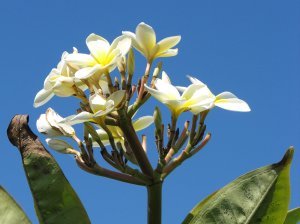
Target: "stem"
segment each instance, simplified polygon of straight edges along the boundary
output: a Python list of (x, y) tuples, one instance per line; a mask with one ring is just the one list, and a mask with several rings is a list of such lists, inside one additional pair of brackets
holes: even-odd
[(189, 144), (188, 144), (181, 154), (165, 167), (164, 166), (163, 172), (161, 177), (164, 179), (175, 169), (179, 166), (187, 159), (193, 156), (203, 148), (209, 141), (211, 137), (211, 133), (207, 134), (203, 141), (201, 142), (199, 146), (197, 146), (194, 150), (193, 147)]
[(145, 73), (141, 81), (141, 85), (137, 101), (138, 101), (138, 102), (142, 100), (143, 95), (144, 91), (144, 84), (148, 84), (147, 83), (149, 76), (150, 71), (152, 63), (153, 62), (147, 62), (146, 69), (145, 68)]
[(177, 120), (177, 116), (173, 114), (172, 113), (171, 120), (170, 133), (169, 140), (167, 144), (167, 149), (169, 149), (173, 146), (173, 142), (176, 128)]
[(132, 125), (131, 119), (128, 116), (124, 110), (120, 110), (118, 111), (120, 118), (121, 122), (120, 123), (120, 127), (123, 133), (129, 144), (129, 145), (133, 152), (141, 169), (144, 174), (151, 178), (153, 177), (153, 169), (147, 156), (143, 148), (135, 131)]
[(111, 78), (109, 72), (105, 72), (106, 77), (108, 84), (108, 88), (111, 95), (114, 91), (113, 90), (113, 86)]
[(138, 185), (143, 185), (147, 184), (145, 183), (140, 180), (133, 177), (129, 175), (116, 172), (109, 170), (100, 166), (96, 164), (92, 167), (87, 166), (79, 157), (75, 157), (77, 165), (82, 169), (87, 172), (92, 174), (105, 177), (127, 183)]
[(161, 224), (161, 219), (162, 199), (162, 186), (163, 182), (159, 182), (152, 185), (148, 186), (147, 185), (148, 199), (148, 222), (146, 223), (151, 224)]

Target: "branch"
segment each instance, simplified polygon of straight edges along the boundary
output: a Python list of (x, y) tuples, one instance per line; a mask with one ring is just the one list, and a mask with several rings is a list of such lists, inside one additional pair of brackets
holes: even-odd
[(190, 152), (190, 148), (188, 147), (184, 150), (182, 152), (178, 157), (173, 160), (170, 164), (165, 167), (164, 166), (162, 177), (163, 179), (167, 176), (175, 169), (179, 166), (187, 159), (193, 156), (203, 148), (209, 141), (211, 137), (211, 134), (207, 134), (203, 141), (200, 143), (201, 144), (191, 151)]
[(151, 178), (153, 177), (153, 169), (147, 156), (142, 146), (134, 129), (132, 125), (131, 119), (130, 119), (124, 110), (120, 110), (118, 111), (120, 118), (120, 127), (132, 150), (141, 169), (144, 174)]

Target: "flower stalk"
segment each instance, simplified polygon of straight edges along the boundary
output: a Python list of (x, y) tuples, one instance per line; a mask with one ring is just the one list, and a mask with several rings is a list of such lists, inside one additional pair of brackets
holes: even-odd
[(147, 186), (148, 200), (148, 206), (147, 210), (148, 216), (148, 224), (161, 224), (162, 212), (162, 188), (163, 182), (160, 181), (151, 185)]

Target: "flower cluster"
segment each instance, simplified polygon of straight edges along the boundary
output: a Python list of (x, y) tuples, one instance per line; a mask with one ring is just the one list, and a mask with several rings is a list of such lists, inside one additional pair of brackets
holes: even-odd
[[(191, 83), (188, 87), (173, 86), (169, 77), (162, 69), (161, 62), (156, 66), (151, 77), (150, 72), (156, 58), (177, 56), (178, 49), (174, 48), (181, 40), (180, 36), (167, 37), (158, 42), (156, 40), (156, 35), (152, 27), (144, 23), (140, 23), (137, 27), (135, 33), (123, 30), (122, 35), (113, 40), (111, 44), (104, 38), (93, 33), (87, 37), (86, 42), (89, 53), (79, 53), (75, 47), (72, 53), (64, 52), (56, 68), (53, 68), (45, 80), (43, 88), (38, 92), (34, 100), (34, 106), (39, 107), (48, 102), (53, 96), (64, 97), (74, 96), (81, 101), (75, 114), (63, 118), (50, 108), (37, 121), (38, 130), (49, 137), (46, 141), (51, 148), (61, 152), (74, 154), (81, 168), (91, 171), (97, 162), (94, 158), (93, 147), (100, 147), (102, 158), (116, 169), (127, 175), (121, 178), (134, 177), (137, 182), (142, 181), (144, 185), (148, 179), (143, 176), (154, 177), (153, 169), (146, 155), (146, 138), (143, 134), (141, 142), (136, 132), (145, 129), (154, 122), (156, 142), (159, 153), (159, 164), (157, 172), (164, 176), (175, 166), (168, 163), (189, 138), (185, 153), (193, 154), (200, 149), (196, 146), (203, 140), (205, 130), (204, 119), (208, 112), (215, 106), (228, 110), (245, 112), (250, 110), (247, 103), (229, 92), (224, 92), (218, 95), (214, 95), (205, 84), (193, 77), (187, 76)], [(132, 121), (133, 117), (151, 96), (167, 106), (171, 112), (171, 122), (168, 126), (168, 138), (167, 145), (163, 146), (164, 126), (159, 109), (155, 109), (155, 116), (145, 116)], [(146, 67), (144, 75), (137, 78), (137, 84), (132, 83), (135, 70), (134, 48), (146, 58)], [(182, 112), (191, 112), (193, 117), (192, 127), (188, 132), (188, 123), (186, 123), (180, 136), (176, 121)], [(84, 135), (82, 139), (76, 135), (73, 125), (84, 123)], [(64, 140), (61, 137), (72, 138), (78, 146), (80, 152)], [(127, 160), (139, 166), (142, 172), (131, 169), (127, 164)], [(97, 174), (105, 176), (113, 175), (111, 173), (101, 173), (98, 168)], [(107, 150), (107, 145), (111, 146), (111, 154)], [(197, 129), (197, 120), (200, 116), (200, 122)], [(114, 75), (116, 70), (120, 74)]]

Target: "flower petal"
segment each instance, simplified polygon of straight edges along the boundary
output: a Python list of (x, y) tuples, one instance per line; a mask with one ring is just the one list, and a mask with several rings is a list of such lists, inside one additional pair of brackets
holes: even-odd
[(134, 33), (127, 31), (123, 31), (122, 34), (130, 38), (131, 38), (131, 40), (132, 46), (142, 54), (145, 55), (144, 51), (145, 52), (146, 50), (137, 42), (136, 35)]
[(155, 86), (157, 90), (166, 96), (167, 96), (168, 99), (173, 100), (180, 99), (180, 94), (176, 87), (169, 83), (166, 82), (168, 82), (165, 76), (164, 80), (160, 79), (156, 79), (155, 82)]
[(169, 77), (165, 71), (162, 71), (162, 79), (161, 79), (164, 83), (171, 84), (171, 81)]
[(85, 111), (84, 111), (80, 113), (74, 116), (75, 115), (70, 116), (66, 118), (62, 121), (59, 123), (62, 124), (73, 125), (86, 122), (89, 121), (93, 121), (93, 114)]
[[(188, 100), (195, 96), (199, 97), (199, 95), (203, 95), (203, 97), (208, 96), (210, 96), (212, 94), (208, 88), (205, 85), (203, 86), (199, 84), (192, 84), (188, 86), (184, 91), (181, 98), (184, 99)], [(201, 94), (199, 93), (201, 92), (195, 93), (198, 91), (202, 91)], [(198, 95), (195, 95), (196, 94)]]
[(68, 97), (73, 95), (77, 93), (76, 92), (74, 88), (75, 83), (73, 78), (61, 76), (61, 77), (58, 78), (53, 86), (53, 91), (55, 95), (62, 97)]
[(197, 114), (212, 107), (215, 100), (215, 96), (214, 96), (206, 85), (198, 84), (191, 84), (185, 91), (182, 96), (182, 98), (186, 99), (186, 101), (183, 106), (184, 107), (190, 110), (191, 110), (192, 113)]
[(78, 69), (92, 66), (96, 64), (96, 62), (92, 56), (87, 54), (77, 53), (73, 54), (69, 54), (65, 59), (68, 64), (72, 67), (76, 69)]
[(139, 24), (136, 29), (136, 37), (137, 41), (147, 52), (147, 56), (149, 55), (153, 47), (154, 48), (156, 44), (156, 35), (152, 27), (142, 22), (142, 23)]
[(64, 119), (51, 108), (48, 108), (46, 112), (46, 118), (51, 127), (56, 130), (61, 132), (61, 135), (66, 136), (73, 136), (75, 133), (75, 131), (71, 125), (63, 123), (59, 123), (64, 120)]
[(152, 124), (154, 120), (153, 117), (154, 116), (144, 116), (137, 119), (138, 120), (133, 121), (133, 124), (132, 122), (135, 131), (139, 131), (146, 128)]
[(54, 80), (59, 77), (61, 76), (58, 71), (57, 69), (52, 69), (50, 73), (48, 75), (44, 81), (44, 89), (49, 90), (47, 89), (52, 89), (52, 84), (53, 80)]
[(149, 87), (146, 84), (144, 85), (148, 92), (155, 98), (159, 101), (163, 103), (170, 98), (169, 97), (168, 95), (157, 90)]
[(126, 91), (124, 90), (119, 90), (115, 92), (110, 95), (107, 99), (108, 100), (112, 100), (114, 103), (114, 107), (119, 107), (122, 103), (123, 102), (124, 102), (126, 95)]
[(99, 82), (99, 84), (101, 88), (102, 92), (104, 95), (109, 94), (109, 90), (107, 81), (103, 79), (100, 79)]
[(94, 75), (95, 74), (101, 74), (103, 70), (99, 64), (94, 65), (96, 66), (83, 68), (79, 70), (75, 73), (75, 77), (79, 79), (86, 79)]
[(54, 94), (52, 90), (53, 89), (49, 89), (47, 90), (43, 89), (39, 91), (35, 97), (34, 101), (34, 105), (32, 106), (37, 107), (39, 107), (43, 105), (49, 101), (54, 95)]
[(159, 46), (159, 50), (157, 50), (161, 53), (162, 53), (177, 45), (180, 41), (181, 40), (181, 36), (171, 36), (173, 37), (168, 37), (163, 39), (156, 44)]
[(189, 109), (192, 113), (196, 115), (199, 114), (199, 113), (212, 108), (213, 106), (213, 102), (209, 102), (209, 100), (207, 100), (200, 103), (196, 104), (195, 104), (190, 107), (189, 108)]
[(205, 86), (205, 84), (201, 82), (201, 81), (194, 77), (187, 75), (187, 78), (194, 84), (199, 84)]
[(109, 53), (110, 45), (108, 41), (102, 37), (93, 33), (89, 35), (86, 40), (86, 43), (90, 51), (92, 56), (101, 64), (105, 61), (107, 54)]
[(248, 104), (244, 101), (238, 98), (233, 94), (229, 92), (224, 92), (216, 96), (215, 105), (224, 109), (234, 111), (243, 112), (247, 112), (251, 111), (251, 110)]
[(106, 102), (107, 104), (107, 99), (106, 99), (102, 96), (98, 94), (95, 94), (91, 95), (89, 99), (89, 103), (91, 108), (94, 113), (98, 112), (100, 110), (104, 110), (105, 108)]
[(60, 131), (58, 130), (53, 129), (50, 125), (46, 118), (46, 114), (41, 114), (37, 121), (36, 120), (36, 125), (37, 129), (40, 133), (44, 134), (50, 137), (60, 136), (62, 135)]
[(178, 50), (177, 48), (175, 49), (170, 49), (164, 52), (158, 52), (155, 56), (155, 58), (162, 57), (169, 57), (176, 56), (178, 54)]
[(117, 37), (112, 43), (110, 47), (110, 52), (114, 49), (119, 49), (121, 53), (122, 56), (126, 55), (129, 50), (131, 46), (131, 38), (128, 37), (124, 35)]
[(93, 117), (95, 118), (97, 117), (101, 117), (106, 115), (113, 111), (115, 107), (114, 106), (113, 101), (108, 101), (108, 102), (105, 109), (103, 110), (99, 110), (98, 112), (94, 113)]
[(187, 88), (188, 87), (176, 86), (177, 90), (181, 92), (184, 92)]

